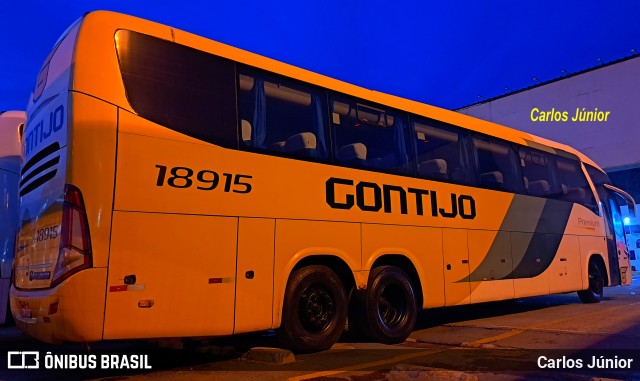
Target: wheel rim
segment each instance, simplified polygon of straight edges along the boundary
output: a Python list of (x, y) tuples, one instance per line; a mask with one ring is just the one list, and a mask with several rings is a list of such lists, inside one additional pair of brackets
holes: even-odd
[(604, 284), (603, 280), (598, 269), (594, 266), (589, 273), (589, 278), (590, 290), (595, 294), (599, 295), (602, 291)]
[(324, 288), (318, 285), (312, 285), (303, 292), (300, 299), (299, 308), (299, 314), (302, 325), (307, 331), (317, 333), (326, 330), (332, 322), (336, 312), (336, 307), (333, 296)]
[(391, 284), (384, 288), (384, 289), (380, 295), (378, 302), (378, 312), (382, 322), (388, 327), (396, 327), (402, 323), (406, 315), (407, 307), (407, 302), (402, 287), (395, 284)]

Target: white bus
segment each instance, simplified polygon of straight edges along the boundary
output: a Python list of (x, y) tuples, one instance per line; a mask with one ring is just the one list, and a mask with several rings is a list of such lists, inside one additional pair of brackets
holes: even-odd
[(631, 268), (634, 274), (638, 274), (640, 271), (640, 224), (637, 223), (640, 222), (640, 219), (636, 218), (627, 217), (623, 217), (626, 242), (627, 247), (629, 251)]
[(18, 193), (20, 146), (20, 133), (24, 125), (26, 114), (22, 111), (5, 111), (0, 113), (0, 324), (6, 323), (8, 312), (8, 298), (15, 246), (15, 242), (18, 211)]

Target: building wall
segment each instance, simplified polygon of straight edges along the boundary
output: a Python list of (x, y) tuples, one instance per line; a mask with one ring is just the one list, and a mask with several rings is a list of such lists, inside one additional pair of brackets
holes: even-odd
[[(586, 154), (606, 170), (612, 171), (640, 165), (640, 56), (626, 60), (499, 98), (457, 110), (462, 113), (508, 126), (570, 145)], [(572, 122), (571, 118), (575, 115), (577, 108), (591, 111), (595, 109), (609, 113), (607, 121), (581, 122)], [(567, 111), (567, 121), (532, 121), (532, 109), (534, 118), (539, 116), (539, 112), (535, 112), (534, 108), (544, 111)]]

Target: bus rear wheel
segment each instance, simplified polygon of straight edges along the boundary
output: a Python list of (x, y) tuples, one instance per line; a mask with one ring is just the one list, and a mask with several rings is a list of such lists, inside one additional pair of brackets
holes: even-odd
[(278, 336), (284, 345), (297, 352), (314, 352), (329, 349), (340, 337), (345, 327), (347, 315), (347, 296), (343, 285), (340, 279), (332, 270), (325, 266), (313, 265), (295, 270), (290, 276), (285, 293), (283, 306), (282, 325), (278, 332)]
[(582, 302), (587, 303), (596, 303), (600, 302), (603, 296), (603, 292), (604, 284), (605, 283), (603, 273), (599, 265), (595, 261), (591, 261), (589, 264), (588, 276), (589, 280), (589, 288), (585, 290), (578, 291), (578, 295)]
[(366, 327), (366, 334), (372, 339), (387, 344), (401, 343), (409, 336), (413, 329), (417, 318), (417, 309), (413, 287), (406, 273), (396, 266), (382, 266), (372, 270), (369, 277), (369, 283), (364, 295), (364, 300)]

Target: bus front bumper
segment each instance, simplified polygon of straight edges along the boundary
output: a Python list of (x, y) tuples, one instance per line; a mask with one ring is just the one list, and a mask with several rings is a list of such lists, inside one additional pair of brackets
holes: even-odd
[(12, 286), (10, 292), (10, 303), (11, 311), (17, 326), (22, 332), (39, 340), (50, 343), (57, 343), (65, 341), (78, 342), (89, 342), (98, 341), (102, 339), (105, 300), (106, 268), (90, 268), (79, 272), (70, 277), (54, 288), (33, 290), (19, 290)]

